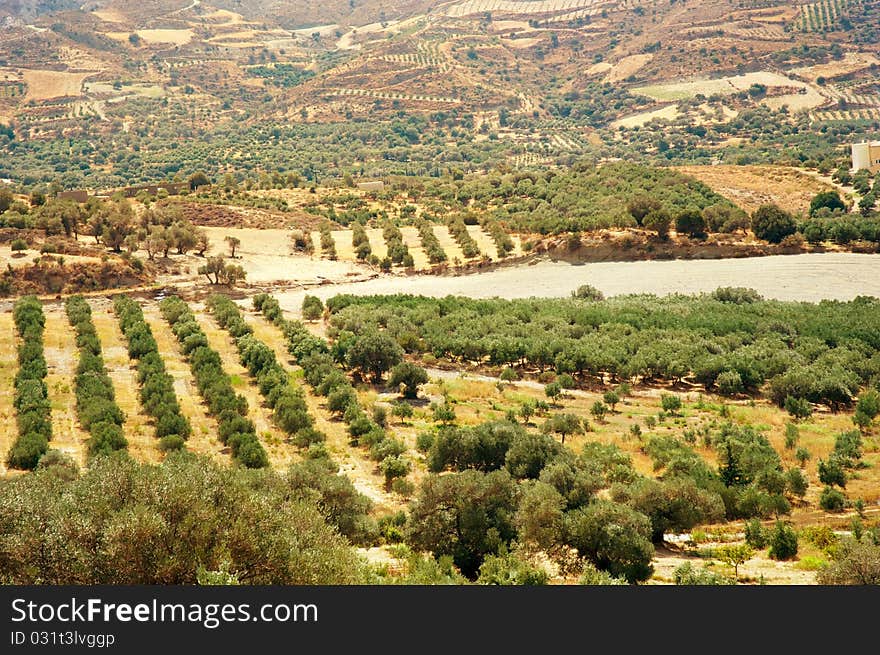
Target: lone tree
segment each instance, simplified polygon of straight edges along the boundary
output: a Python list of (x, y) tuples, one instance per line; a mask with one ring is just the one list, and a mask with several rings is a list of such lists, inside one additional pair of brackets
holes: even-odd
[(582, 433), (583, 429), (579, 417), (574, 414), (568, 413), (559, 413), (554, 415), (546, 421), (542, 427), (542, 432), (549, 434), (553, 433), (561, 435), (561, 443), (564, 444), (567, 435)]
[(752, 216), (752, 228), (756, 237), (775, 244), (779, 243), (787, 236), (794, 234), (797, 230), (797, 226), (793, 216), (774, 204), (766, 204), (759, 207)]
[(309, 321), (318, 320), (322, 315), (324, 310), (324, 306), (320, 298), (310, 295), (306, 295), (302, 304), (302, 314), (304, 319)]
[(391, 387), (396, 388), (403, 387), (403, 394), (404, 398), (413, 399), (417, 397), (419, 386), (428, 382), (428, 375), (424, 368), (410, 362), (405, 361), (396, 365), (391, 371), (391, 377), (389, 383)]
[(751, 558), (754, 554), (754, 550), (747, 544), (736, 544), (734, 545), (724, 545), (715, 549), (715, 554), (718, 559), (729, 565), (734, 567), (735, 577), (738, 581), (738, 566), (743, 564)]
[(226, 236), (224, 240), (228, 244), (230, 251), (230, 257), (234, 259), (236, 256), (236, 249), (240, 246), (241, 242), (239, 238), (232, 236)]

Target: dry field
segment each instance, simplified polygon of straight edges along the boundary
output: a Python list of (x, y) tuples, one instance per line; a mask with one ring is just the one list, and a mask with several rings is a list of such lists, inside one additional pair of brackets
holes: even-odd
[(635, 73), (643, 67), (653, 59), (653, 54), (638, 54), (625, 57), (616, 63), (609, 71), (604, 80), (605, 82), (614, 83), (622, 81)]
[(806, 212), (814, 195), (822, 191), (834, 190), (834, 188), (812, 177), (797, 172), (789, 168), (769, 166), (737, 166), (720, 165), (716, 166), (683, 166), (676, 169), (700, 180), (747, 211), (752, 213), (759, 205), (774, 202), (788, 211), (799, 213)]
[(21, 74), (28, 87), (26, 96), (26, 100), (42, 101), (62, 97), (79, 97), (82, 93), (83, 82), (93, 73), (75, 73), (55, 71), (27, 70), (22, 70)]
[(784, 103), (794, 111), (815, 108), (827, 102), (826, 97), (809, 84), (772, 72), (755, 72), (741, 75), (716, 79), (693, 80), (633, 88), (633, 92), (661, 101), (677, 101), (691, 98), (701, 94), (707, 97), (715, 94), (728, 95), (747, 90), (754, 84), (762, 84), (770, 88), (774, 87), (797, 88), (804, 92), (765, 98), (762, 102), (772, 108), (780, 108)]
[(640, 127), (655, 119), (674, 120), (680, 116), (680, 112), (675, 104), (671, 104), (661, 108), (635, 114), (614, 121), (609, 125), (613, 129), (617, 129), (621, 127), (627, 128)]
[(18, 340), (15, 335), (15, 327), (11, 311), (2, 311), (0, 315), (0, 419), (4, 427), (0, 432), (0, 477), (8, 472), (5, 463), (7, 453), (17, 438), (17, 433), (15, 419), (15, 409), (13, 405), (14, 378), (17, 367), (17, 350)]

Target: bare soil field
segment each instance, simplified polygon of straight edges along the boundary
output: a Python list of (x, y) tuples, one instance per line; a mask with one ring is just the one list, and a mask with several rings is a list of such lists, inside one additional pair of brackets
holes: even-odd
[(791, 73), (815, 83), (819, 77), (831, 79), (860, 71), (875, 65), (880, 65), (876, 56), (870, 53), (856, 52), (846, 52), (842, 60), (832, 60), (827, 63), (792, 69)]
[(27, 84), (26, 100), (42, 101), (62, 97), (79, 97), (82, 93), (83, 82), (93, 73), (75, 73), (56, 71), (22, 70), (21, 73), (24, 80)]
[(617, 120), (611, 123), (610, 128), (615, 129), (622, 127), (627, 128), (640, 127), (655, 119), (675, 120), (680, 114), (676, 104), (671, 104), (661, 108), (635, 114)]
[[(247, 274), (247, 282), (254, 284), (263, 284), (277, 282), (316, 284), (323, 280), (338, 281), (374, 275), (373, 271), (365, 266), (354, 263), (353, 253), (347, 261), (333, 261), (291, 252), (290, 231), (205, 227), (212, 245), (208, 255), (229, 255), (229, 246), (224, 240), (227, 235), (241, 239), (241, 245), (235, 254), (241, 257), (235, 263), (243, 266)], [(193, 256), (188, 259), (191, 270), (196, 270), (204, 261), (200, 258)], [(341, 258), (344, 241), (337, 240), (337, 249)], [(349, 231), (347, 248), (351, 249), (351, 236)]]
[(776, 87), (802, 89), (802, 93), (789, 94), (764, 98), (762, 102), (774, 109), (786, 104), (793, 110), (811, 109), (827, 102), (827, 98), (809, 84), (790, 78), (778, 73), (764, 71), (715, 79), (692, 80), (634, 88), (633, 92), (647, 96), (659, 101), (674, 101), (692, 98), (698, 94), (709, 96), (716, 94), (729, 95), (747, 90), (754, 84), (762, 84), (769, 88)]
[(638, 71), (653, 59), (653, 54), (640, 54), (627, 56), (617, 62), (604, 78), (605, 82), (613, 83), (620, 82), (624, 80)]
[(737, 166), (719, 165), (717, 166), (683, 166), (676, 169), (700, 180), (750, 213), (764, 203), (776, 203), (785, 210), (796, 213), (806, 212), (814, 195), (823, 191), (835, 190), (832, 186), (788, 168), (768, 166)]
[(851, 300), (858, 295), (880, 296), (879, 255), (844, 253), (811, 253), (796, 255), (776, 255), (752, 258), (624, 262), (608, 261), (576, 265), (546, 258), (480, 273), (462, 275), (386, 276), (361, 282), (323, 285), (307, 290), (279, 291), (276, 295), (285, 311), (298, 311), (306, 292), (324, 299), (343, 293), (362, 295), (405, 293), (435, 297), (458, 295), (482, 298), (566, 297), (580, 285), (589, 284), (597, 287), (607, 296), (636, 293), (652, 293), (657, 294), (710, 292), (721, 286), (747, 286), (772, 299), (817, 302), (823, 299)]

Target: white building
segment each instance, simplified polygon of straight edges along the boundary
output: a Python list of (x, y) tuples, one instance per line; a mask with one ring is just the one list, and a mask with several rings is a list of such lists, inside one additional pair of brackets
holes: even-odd
[(854, 171), (866, 169), (874, 173), (880, 170), (880, 141), (862, 142), (852, 144), (852, 163)]

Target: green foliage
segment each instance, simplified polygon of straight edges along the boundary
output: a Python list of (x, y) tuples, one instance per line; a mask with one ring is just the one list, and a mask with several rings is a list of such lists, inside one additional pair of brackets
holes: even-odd
[[(54, 466), (38, 468), (33, 474), (8, 479), (0, 483), (0, 518), (6, 537), (0, 544), (6, 582), (14, 584), (160, 585), (197, 583), (199, 569), (214, 571), (225, 569), (244, 584), (286, 585), (301, 584), (350, 584), (360, 581), (360, 566), (353, 550), (322, 517), (313, 500), (293, 500), (278, 476), (271, 472), (249, 472), (184, 453), (170, 453), (161, 465), (141, 464), (120, 453), (95, 459), (81, 477), (60, 478)], [(34, 518), (39, 516), (42, 529), (34, 529)]]
[(789, 560), (795, 557), (798, 551), (798, 538), (796, 533), (791, 526), (778, 520), (769, 538), (770, 547), (768, 552), (770, 559), (781, 560)]
[(819, 505), (823, 509), (832, 512), (838, 512), (844, 509), (846, 502), (846, 496), (840, 491), (835, 489), (831, 486), (826, 486), (820, 494)]
[(767, 535), (759, 519), (753, 518), (745, 522), (745, 541), (752, 548), (760, 550), (764, 548), (767, 544)]
[(625, 578), (630, 583), (643, 581), (649, 578), (653, 571), (651, 562), (654, 552), (650, 539), (651, 530), (649, 518), (624, 505), (603, 500), (597, 500), (584, 507), (574, 510), (566, 515), (566, 531), (568, 543), (577, 550), (580, 555), (590, 560), (597, 568), (608, 571), (612, 576)]
[(76, 410), (82, 427), (90, 432), (89, 455), (106, 454), (128, 447), (122, 428), (125, 418), (124, 414), (116, 403), (112, 382), (107, 374), (101, 354), (101, 346), (92, 320), (90, 307), (82, 296), (73, 296), (66, 301), (66, 312), (70, 323), (76, 334), (76, 341), (80, 349), (80, 359), (75, 380)]
[(690, 562), (686, 562), (674, 570), (674, 580), (676, 585), (696, 586), (694, 585), (709, 586), (732, 585), (736, 584), (735, 580), (710, 570), (705, 566), (699, 569), (695, 567)]
[(364, 327), (381, 329), (411, 349), (455, 362), (482, 360), (491, 365), (546, 371), (551, 367), (571, 375), (580, 385), (591, 382), (604, 384), (608, 376), (629, 380), (676, 382), (689, 377), (713, 390), (720, 375), (728, 371), (738, 373), (744, 393), (754, 394), (769, 381), (768, 394), (781, 407), (789, 395), (799, 403), (823, 403), (838, 409), (853, 402), (863, 386), (880, 371), (875, 355), (880, 344), (877, 300), (861, 298), (848, 302), (825, 302), (818, 305), (761, 300), (748, 295), (729, 293), (721, 301), (707, 297), (619, 297), (587, 304), (573, 300), (516, 300), (448, 298), (438, 299), (402, 295), (373, 297), (338, 296), (331, 300), (331, 333), (340, 334)]
[(817, 193), (810, 202), (809, 215), (812, 216), (819, 210), (825, 208), (831, 211), (838, 210), (844, 211), (846, 208), (838, 192), (833, 190)]
[(389, 382), (390, 388), (398, 388), (403, 387), (403, 394), (404, 398), (413, 399), (417, 397), (419, 386), (425, 384), (429, 381), (428, 375), (424, 368), (418, 366), (410, 362), (403, 361), (397, 364), (391, 370), (391, 376)]
[(138, 379), (140, 386), (140, 397), (143, 408), (154, 418), (157, 438), (176, 436), (185, 441), (190, 435), (191, 428), (186, 418), (181, 414), (179, 404), (173, 388), (173, 379), (166, 371), (151, 331), (144, 319), (143, 312), (138, 303), (126, 296), (118, 296), (114, 302), (114, 309), (121, 329), (127, 341), (130, 356), (138, 360)]
[(538, 586), (547, 584), (549, 577), (546, 571), (541, 568), (535, 566), (513, 553), (506, 553), (503, 548), (498, 555), (488, 555), (479, 568), (478, 584), (512, 586)]
[(310, 321), (318, 320), (322, 315), (324, 310), (324, 306), (322, 302), (318, 297), (310, 295), (306, 295), (303, 300), (302, 305), (302, 314), (304, 319)]
[(17, 415), (18, 435), (7, 454), (6, 462), (10, 468), (27, 470), (34, 469), (47, 451), (52, 435), (52, 427), (50, 419), (50, 408), (45, 380), (48, 371), (43, 352), (43, 337), (45, 318), (40, 301), (34, 296), (25, 296), (16, 301), (13, 307), (13, 320), (20, 340), (18, 348), (18, 371), (15, 376), (13, 402)]
[(752, 228), (756, 237), (774, 243), (780, 243), (785, 237), (795, 233), (798, 229), (794, 218), (787, 212), (772, 204), (765, 204), (758, 208), (752, 215)]
[(431, 551), (438, 557), (448, 555), (465, 576), (475, 580), (486, 557), (509, 545), (515, 534), (512, 518), (516, 508), (516, 483), (504, 470), (487, 473), (469, 470), (440, 476), (432, 475), (426, 478), (416, 496), (407, 528), (407, 543), (415, 549)]

